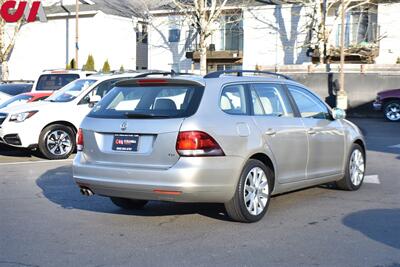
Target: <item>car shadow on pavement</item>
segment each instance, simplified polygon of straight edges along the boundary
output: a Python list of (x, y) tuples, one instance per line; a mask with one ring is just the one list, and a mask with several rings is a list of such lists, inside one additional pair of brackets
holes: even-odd
[(14, 157), (23, 158), (21, 157), (29, 158), (33, 157), (40, 158), (44, 159), (43, 155), (37, 150), (33, 150), (21, 148), (17, 148), (9, 146), (2, 144), (0, 144), (0, 156), (10, 157)]
[(389, 246), (400, 250), (400, 209), (371, 209), (367, 210), (364, 210), (352, 213), (346, 216), (343, 220), (343, 224), (350, 228), (360, 232), (371, 239)]
[(94, 212), (135, 216), (148, 216), (153, 217), (177, 215), (198, 214), (208, 217), (220, 220), (230, 220), (225, 213), (224, 205), (218, 204), (188, 203), (173, 203), (157, 201), (151, 201), (142, 210), (124, 210), (116, 206), (106, 197), (97, 196), (87, 197), (80, 194), (80, 190), (73, 180), (71, 166), (64, 166), (55, 169), (49, 170), (44, 173), (36, 180), (36, 184), (42, 189), (42, 196), (65, 209), (76, 209)]

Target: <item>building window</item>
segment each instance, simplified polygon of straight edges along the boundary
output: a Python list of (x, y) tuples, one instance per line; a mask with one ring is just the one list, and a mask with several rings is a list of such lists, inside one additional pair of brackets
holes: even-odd
[(242, 14), (236, 15), (228, 15), (224, 17), (222, 25), (223, 25), (220, 36), (221, 40), (222, 50), (227, 50), (231, 51), (236, 50), (243, 50), (243, 23)]
[[(370, 7), (371, 8), (357, 9), (353, 10), (346, 15), (345, 36), (345, 47), (364, 45), (374, 43), (378, 40), (379, 28), (377, 22), (376, 8)], [(341, 24), (339, 24), (337, 30), (336, 45), (340, 47)]]
[(168, 40), (170, 43), (175, 42), (179, 42), (180, 40), (180, 29), (170, 29), (169, 32)]

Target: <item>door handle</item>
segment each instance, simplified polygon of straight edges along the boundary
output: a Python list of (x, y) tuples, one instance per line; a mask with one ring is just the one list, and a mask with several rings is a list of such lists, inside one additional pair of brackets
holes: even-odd
[(269, 129), (265, 132), (265, 136), (266, 135), (272, 136), (276, 134), (276, 131), (273, 129)]
[(317, 133), (315, 129), (311, 128), (307, 131), (308, 134), (313, 135)]

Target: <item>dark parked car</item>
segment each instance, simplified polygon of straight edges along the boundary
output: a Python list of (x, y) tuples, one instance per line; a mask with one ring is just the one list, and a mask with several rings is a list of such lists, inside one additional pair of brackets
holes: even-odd
[(377, 110), (382, 110), (385, 118), (389, 121), (400, 121), (400, 89), (393, 89), (395, 90), (390, 90), (379, 92), (375, 101), (373, 104), (374, 109)]
[(15, 96), (20, 94), (30, 92), (32, 89), (33, 84), (31, 83), (2, 83), (4, 84), (0, 84), (0, 92), (11, 96)]

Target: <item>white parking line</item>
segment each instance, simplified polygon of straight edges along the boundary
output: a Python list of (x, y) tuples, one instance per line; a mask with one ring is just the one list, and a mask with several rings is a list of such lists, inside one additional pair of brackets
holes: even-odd
[(67, 159), (65, 160), (46, 160), (34, 161), (16, 162), (4, 163), (0, 163), (0, 166), (14, 165), (29, 164), (46, 163), (54, 163), (67, 162), (71, 162), (74, 160), (72, 159)]
[(400, 144), (396, 144), (398, 145), (389, 146), (389, 148), (396, 148), (400, 149)]
[(369, 176), (365, 176), (364, 179), (364, 183), (375, 184), (380, 184), (380, 182), (379, 175), (367, 175)]

